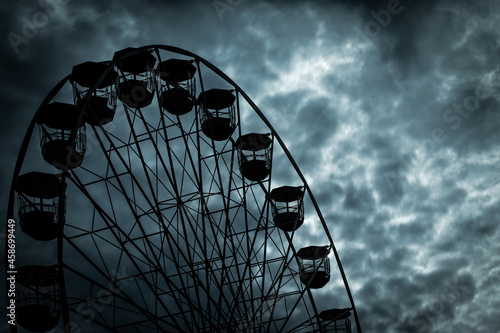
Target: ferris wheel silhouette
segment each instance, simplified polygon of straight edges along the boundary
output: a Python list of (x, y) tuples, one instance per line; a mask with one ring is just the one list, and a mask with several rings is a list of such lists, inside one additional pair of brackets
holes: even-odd
[[(16, 271), (16, 324), (10, 331), (63, 331), (179, 332), (351, 332), (351, 313), (358, 333), (361, 329), (349, 286), (331, 235), (309, 186), (285, 145), (264, 115), (242, 89), (219, 69), (201, 57), (183, 49), (161, 44), (118, 50), (110, 61), (84, 63), (74, 66), (72, 72), (51, 90), (36, 112), (22, 144), (13, 176), (7, 218), (17, 220), (20, 226), (16, 231), (17, 247), (30, 248), (29, 256), (17, 256), (15, 266), (6, 265), (7, 271)], [(273, 164), (276, 160), (286, 179), (275, 176)]]

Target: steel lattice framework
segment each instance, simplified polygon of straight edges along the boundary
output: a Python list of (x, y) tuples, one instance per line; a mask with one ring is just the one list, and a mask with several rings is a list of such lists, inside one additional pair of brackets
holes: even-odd
[[(259, 109), (238, 85), (212, 64), (191, 52), (171, 46), (152, 45), (122, 51), (105, 64), (98, 80), (79, 96), (74, 71), (55, 86), (42, 103), (28, 129), (20, 150), (12, 182), (7, 219), (18, 219), (20, 204), (15, 200), (30, 200), (19, 189), (19, 178), (36, 164), (37, 170), (57, 174), (60, 184), (57, 211), (57, 238), (49, 241), (35, 240), (17, 229), (16, 238), (19, 247), (29, 248), (33, 256), (29, 258), (18, 257), (16, 266), (43, 262), (52, 265), (57, 273), (57, 293), (46, 292), (42, 295), (46, 303), (55, 303), (62, 318), (57, 324), (68, 332), (91, 327), (93, 331), (142, 332), (289, 332), (346, 332), (351, 330), (337, 323), (339, 319), (346, 320), (348, 311), (353, 311), (357, 332), (361, 331), (355, 306), (340, 260), (324, 219), (306, 181), (282, 140)], [(56, 169), (31, 153), (38, 144), (34, 135), (39, 127), (44, 138), (41, 111), (56, 100), (68, 98), (70, 89), (78, 112), (77, 121), (69, 133), (66, 161)], [(272, 221), (273, 204), (270, 194), (282, 181), (275, 169), (277, 165), (304, 193), (305, 224), (293, 231), (283, 231)], [(309, 238), (318, 243), (336, 260), (329, 289), (314, 290), (311, 282), (301, 281), (301, 262), (297, 253)], [(235, 97), (229, 101), (234, 109), (234, 131), (224, 140), (206, 135), (216, 127), (206, 128), (208, 93), (212, 87), (220, 88)], [(153, 57), (155, 63), (169, 65), (165, 61), (172, 58), (189, 62), (194, 67), (191, 88), (172, 83), (168, 91), (161, 83), (173, 73), (159, 66), (145, 73), (124, 73), (122, 63), (146, 53)], [(268, 148), (269, 175), (251, 181), (242, 174), (242, 145), (236, 140), (254, 131), (260, 131), (253, 141)], [(90, 103), (111, 76), (114, 82), (106, 96), (109, 105), (113, 105), (113, 94), (118, 95), (118, 107), (112, 118), (97, 123), (87, 119), (98, 110)], [(183, 89), (201, 94), (189, 112), (167, 112), (167, 95)], [(134, 93), (132, 89), (125, 91), (125, 85), (138, 82), (139, 78), (145, 80), (143, 92), (149, 91), (150, 103), (130, 103), (123, 98)], [(27, 280), (18, 280), (19, 289), (26, 288), (25, 296), (40, 290)], [(348, 308), (329, 316), (320, 315), (324, 310), (343, 306)], [(324, 268), (329, 258), (325, 256), (315, 263)], [(317, 303), (318, 297), (331, 300), (332, 304)], [(18, 294), (18, 323), (22, 307)], [(345, 295), (330, 294), (345, 289)], [(114, 90), (121, 83), (121, 95)], [(179, 98), (174, 108), (181, 109)], [(320, 268), (311, 272), (314, 279)], [(14, 333), (18, 326), (10, 326)]]

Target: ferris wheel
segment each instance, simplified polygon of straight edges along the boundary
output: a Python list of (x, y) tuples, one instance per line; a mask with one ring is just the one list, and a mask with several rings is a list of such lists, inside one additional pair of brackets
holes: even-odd
[(281, 139), (263, 114), (239, 86), (212, 64), (191, 52), (171, 46), (152, 45), (116, 51), (111, 61), (81, 63), (52, 89), (36, 112), (22, 144), (13, 176), (8, 209), (8, 221), (15, 225), (16, 261), (7, 259), (6, 275), (15, 277), (15, 296), (8, 296), (8, 304), (15, 303), (15, 325), (10, 325), (11, 331), (60, 332), (352, 332), (350, 317), (352, 313), (357, 331), (361, 331), (355, 306), (340, 260), (324, 219), (306, 181)]

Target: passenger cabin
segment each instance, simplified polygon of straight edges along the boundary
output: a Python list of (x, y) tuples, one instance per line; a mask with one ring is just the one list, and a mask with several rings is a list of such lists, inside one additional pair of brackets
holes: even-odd
[(297, 252), (297, 256), (299, 259), (299, 269), (301, 282), (307, 286), (308, 288), (315, 289), (321, 288), (327, 284), (330, 278), (330, 268), (328, 254), (329, 254), (329, 250), (328, 246), (310, 246), (301, 249)]
[(319, 314), (320, 324), (320, 328), (319, 332), (324, 333), (352, 333), (351, 324), (349, 317), (350, 315), (351, 308), (345, 308), (337, 309), (336, 308), (323, 311)]
[[(41, 145), (42, 155), (45, 161), (59, 169), (63, 170), (72, 169), (80, 166), (84, 158), (86, 142), (85, 129), (85, 123), (80, 117), (80, 111), (76, 105), (57, 102), (53, 102), (43, 106), (38, 110), (37, 121), (40, 126)], [(71, 137), (72, 131), (76, 131), (73, 142)]]
[(193, 60), (172, 59), (160, 62), (156, 68), (157, 84), (160, 105), (163, 110), (174, 115), (182, 115), (191, 111), (195, 103), (196, 97), (196, 88), (194, 75), (196, 71), (196, 67), (192, 64)]
[(22, 231), (34, 239), (41, 241), (47, 241), (55, 239), (58, 234), (58, 217), (59, 197), (65, 186), (56, 175), (38, 172), (31, 172), (17, 177), (15, 189), (18, 195), (19, 205), (19, 220)]
[(235, 143), (235, 145), (239, 153), (239, 169), (242, 176), (252, 181), (262, 181), (270, 175), (271, 171), (271, 150), (272, 138), (269, 137), (270, 134), (249, 133), (240, 137)]
[(16, 277), (17, 287), (16, 314), (17, 323), (24, 328), (30, 331), (39, 332), (44, 332), (52, 330), (58, 325), (61, 314), (60, 300), (59, 275), (59, 271), (57, 265), (49, 266), (29, 265), (18, 268)]
[[(107, 124), (113, 120), (116, 109), (116, 84), (118, 75), (114, 68), (108, 71), (108, 62), (86, 62), (73, 67), (71, 77), (71, 82), (73, 86), (74, 103), (80, 107), (84, 107), (85, 117), (85, 121), (90, 124), (95, 126)], [(87, 99), (87, 93), (97, 84), (96, 88)]]
[(234, 102), (236, 98), (232, 93), (233, 90), (215, 89), (211, 89), (200, 93), (200, 94), (196, 103), (201, 106), (201, 127), (204, 134), (208, 137), (216, 141), (220, 141), (227, 140), (233, 133), (236, 127)]
[(127, 48), (122, 50), (115, 52), (113, 60), (117, 60), (117, 67), (119, 71), (117, 90), (117, 98), (130, 108), (142, 108), (150, 105), (154, 97), (154, 92), (155, 88), (153, 71), (157, 59), (147, 50), (134, 52), (135, 48)]
[(304, 206), (303, 201), (304, 193), (301, 187), (282, 186), (278, 188), (273, 189), (270, 194), (270, 199), (274, 224), (283, 231), (290, 232), (297, 230), (304, 222)]

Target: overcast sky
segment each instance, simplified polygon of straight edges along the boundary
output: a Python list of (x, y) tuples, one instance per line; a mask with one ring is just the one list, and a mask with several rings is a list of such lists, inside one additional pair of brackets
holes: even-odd
[(0, 2), (2, 40), (0, 56), (2, 104), (0, 177), (2, 209), (4, 213), (15, 160), (25, 131), (38, 106), (52, 87), (71, 71), (72, 66), (88, 60), (98, 61), (110, 59), (115, 51), (126, 47), (153, 44), (173, 45), (200, 55), (231, 77), (257, 104), (285, 143), (309, 182), (341, 256), (365, 332), (500, 332), (500, 248), (499, 241), (500, 153), (498, 149), (500, 117), (500, 4), (496, 1), (411, 1), (252, 1), (248, 0), (194, 1), (99, 1), (49, 0), (50, 6), (30, 1)]

